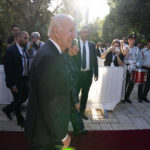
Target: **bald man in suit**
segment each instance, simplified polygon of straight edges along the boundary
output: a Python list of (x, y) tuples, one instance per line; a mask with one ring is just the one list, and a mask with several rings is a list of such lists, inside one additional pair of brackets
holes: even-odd
[(54, 150), (58, 149), (62, 147), (68, 147), (70, 143), (71, 139), (68, 133), (68, 126), (70, 118), (71, 108), (71, 101), (69, 98), (69, 86), (64, 63), (62, 54), (66, 48), (71, 47), (72, 41), (75, 35), (74, 25), (74, 21), (70, 16), (62, 14), (57, 14), (59, 15), (54, 16), (50, 23), (49, 32), (49, 38), (45, 45), (40, 49), (35, 58), (31, 66), (31, 75), (30, 79), (31, 89), (28, 107), (26, 122), (26, 126), (25, 131), (27, 136), (31, 143), (31, 150)]

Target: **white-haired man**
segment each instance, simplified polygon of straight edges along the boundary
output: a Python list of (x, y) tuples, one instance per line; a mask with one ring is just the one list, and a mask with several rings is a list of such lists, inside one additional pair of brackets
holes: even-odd
[(63, 14), (58, 14), (53, 17), (50, 23), (49, 31), (48, 36), (49, 34), (49, 40), (45, 44), (39, 51), (35, 57), (31, 66), (30, 82), (31, 86), (30, 98), (29, 101), (26, 122), (26, 126), (25, 131), (28, 137), (31, 142), (31, 150), (53, 150), (58, 149), (59, 146), (68, 147), (70, 143), (71, 139), (68, 133), (68, 126), (70, 118), (71, 107), (71, 103), (69, 97), (69, 86), (68, 81), (66, 77), (65, 66), (61, 53), (71, 46), (73, 40), (75, 36), (74, 21), (70, 16)]

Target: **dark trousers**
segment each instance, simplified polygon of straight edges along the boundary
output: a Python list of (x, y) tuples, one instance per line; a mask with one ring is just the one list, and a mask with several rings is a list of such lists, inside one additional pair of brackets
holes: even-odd
[(82, 131), (85, 127), (84, 128), (84, 124), (81, 117), (79, 112), (77, 111), (75, 107), (72, 107), (71, 116), (71, 121), (74, 131), (74, 133)]
[(139, 99), (146, 98), (148, 94), (150, 87), (150, 69), (148, 69), (144, 67), (142, 67), (142, 69), (146, 69), (148, 71), (147, 76), (147, 78), (145, 84), (139, 84), (138, 89), (138, 95)]
[(130, 96), (135, 84), (134, 83), (131, 79), (131, 73), (127, 70), (126, 76), (126, 80), (125, 91), (125, 100), (129, 99)]
[(71, 122), (74, 130), (74, 134), (75, 133), (82, 131), (85, 127), (84, 126), (84, 122), (83, 124), (82, 118), (80, 114), (76, 108), (75, 107), (75, 103), (74, 105), (75, 102), (73, 100), (72, 91), (70, 94), (71, 104), (72, 102), (71, 116)]
[(81, 97), (80, 108), (80, 112), (83, 113), (84, 113), (84, 110), (85, 112), (87, 102), (88, 94), (92, 81), (92, 75), (90, 71), (84, 71), (86, 72), (82, 71), (80, 72), (79, 81), (79, 92), (81, 89)]
[(21, 113), (21, 104), (25, 102), (28, 97), (29, 88), (28, 85), (28, 79), (24, 77), (23, 77), (21, 81), (17, 86), (16, 84), (18, 91), (18, 93), (15, 93), (11, 90), (13, 97), (13, 102), (5, 107), (5, 110), (10, 113), (14, 111), (16, 115), (18, 121), (19, 120), (23, 118), (23, 117)]

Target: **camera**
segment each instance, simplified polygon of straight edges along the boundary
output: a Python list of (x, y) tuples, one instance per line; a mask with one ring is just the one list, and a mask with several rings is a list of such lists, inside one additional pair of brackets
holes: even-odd
[(37, 42), (33, 42), (33, 46), (35, 49), (39, 49), (39, 44)]
[(120, 51), (119, 47), (117, 47), (116, 46), (115, 51)]

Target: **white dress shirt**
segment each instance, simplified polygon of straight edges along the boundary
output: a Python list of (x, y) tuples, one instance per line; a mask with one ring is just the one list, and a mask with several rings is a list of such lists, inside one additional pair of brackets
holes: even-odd
[(62, 54), (62, 51), (59, 45), (54, 41), (50, 38), (49, 39), (56, 47), (60, 54)]
[[(82, 68), (82, 65), (81, 65), (81, 71), (89, 71), (90, 70), (90, 50), (89, 50), (89, 44), (88, 44), (88, 41), (85, 41), (85, 48), (86, 48), (86, 66), (85, 69)], [(81, 63), (83, 61), (83, 45), (84, 45), (84, 42), (82, 40), (80, 40), (80, 48), (81, 48)], [(81, 64), (82, 64), (82, 63)]]
[[(26, 64), (28, 64), (27, 59), (27, 57), (22, 47), (16, 42), (16, 44), (20, 53), (22, 57), (23, 71), (22, 75), (24, 76), (25, 74), (25, 70), (24, 57), (25, 57)], [(28, 66), (27, 67), (28, 69)]]

